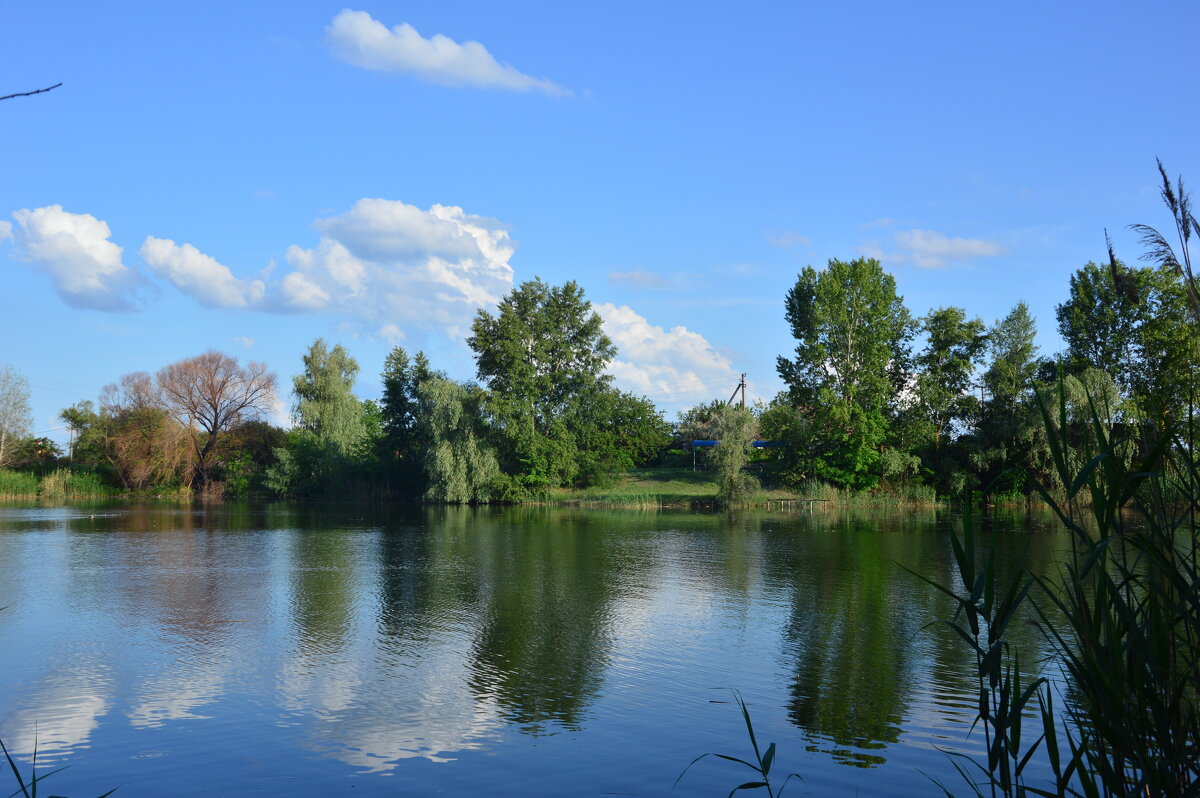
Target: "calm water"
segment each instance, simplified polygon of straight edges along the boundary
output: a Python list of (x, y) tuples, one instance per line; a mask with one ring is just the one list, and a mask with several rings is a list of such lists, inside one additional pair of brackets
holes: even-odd
[[(942, 749), (976, 752), (982, 744), (967, 736), (973, 702), (966, 653), (943, 626), (926, 624), (949, 613), (947, 602), (899, 566), (949, 580), (949, 530), (959, 522), (949, 513), (699, 514), (446, 508), (400, 511), (224, 505), (206, 507), (122, 506), (0, 509), (0, 738), (21, 754), (37, 748), (39, 764), (70, 766), (46, 783), (56, 793), (86, 797), (119, 785), (118, 796), (163, 795), (723, 795), (750, 775), (730, 763), (705, 759), (670, 791), (686, 763), (707, 750), (749, 757), (749, 745), (729, 687), (743, 692), (761, 741), (778, 742), (777, 769), (805, 776), (788, 794), (930, 795), (938, 791), (923, 772), (962, 786)], [(1047, 516), (1005, 515), (988, 521), (1013, 559), (1049, 567), (1068, 543)], [(1020, 642), (1036, 656), (1037, 633), (1019, 626)]]

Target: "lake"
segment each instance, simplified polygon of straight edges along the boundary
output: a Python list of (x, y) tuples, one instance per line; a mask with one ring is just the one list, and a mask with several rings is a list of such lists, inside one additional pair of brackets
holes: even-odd
[[(39, 768), (69, 766), (46, 781), (47, 793), (93, 797), (115, 786), (120, 796), (163, 795), (724, 795), (753, 774), (729, 762), (708, 757), (671, 788), (687, 764), (704, 752), (752, 756), (733, 690), (745, 697), (760, 743), (778, 743), (776, 772), (803, 775), (785, 794), (931, 795), (939, 792), (931, 777), (965, 795), (946, 750), (978, 754), (983, 742), (968, 735), (976, 701), (968, 651), (938, 619), (950, 616), (949, 602), (903, 567), (947, 583), (952, 581), (950, 529), (961, 529), (961, 517), (944, 510), (709, 514), (528, 508), (377, 508), (224, 503), (0, 508), (0, 739), (26, 763), (36, 744)], [(1069, 542), (1049, 515), (996, 511), (981, 523), (997, 536), (1004, 562), (1044, 570), (1062, 558)], [(1013, 626), (1025, 662), (1034, 663), (1044, 648), (1031, 624)], [(6, 772), (0, 788), (17, 788)]]

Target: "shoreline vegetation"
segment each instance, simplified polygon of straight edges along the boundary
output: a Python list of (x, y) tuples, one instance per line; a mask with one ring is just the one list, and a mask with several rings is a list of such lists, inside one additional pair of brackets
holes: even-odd
[[(952, 504), (922, 485), (906, 490), (884, 488), (856, 493), (823, 483), (813, 483), (796, 489), (761, 488), (735, 504), (721, 504), (718, 484), (710, 472), (670, 467), (651, 467), (621, 472), (603, 487), (561, 488), (529, 495), (509, 505), (589, 509), (684, 510), (748, 509), (755, 510), (809, 510), (882, 507), (909, 508), (948, 507)], [(108, 486), (93, 472), (62, 467), (42, 475), (0, 468), (0, 503), (31, 502), (49, 504), (99, 500), (122, 501), (223, 501), (227, 500), (280, 501), (268, 493), (238, 497), (204, 494), (182, 487), (137, 491), (120, 491)], [(998, 506), (1048, 506), (1038, 497), (991, 497), (989, 503)], [(335, 499), (287, 500), (298, 504), (334, 500)], [(352, 499), (371, 503), (370, 498)]]

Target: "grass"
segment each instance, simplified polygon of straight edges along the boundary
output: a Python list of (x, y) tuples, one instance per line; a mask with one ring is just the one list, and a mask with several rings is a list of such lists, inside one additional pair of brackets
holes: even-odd
[(17, 499), (36, 498), (38, 493), (38, 481), (35, 475), (25, 472), (14, 471), (9, 469), (0, 469), (0, 499)]
[[(714, 472), (680, 467), (656, 467), (626, 471), (619, 475), (613, 484), (579, 489), (560, 489), (546, 493), (533, 503), (596, 508), (631, 509), (685, 508), (695, 506), (715, 506), (718, 498), (718, 486), (714, 479)], [(856, 493), (814, 481), (797, 490), (778, 488), (762, 488), (739, 507), (756, 508), (770, 507), (779, 502), (822, 502), (831, 507), (867, 507), (926, 506), (938, 503), (931, 488), (917, 486)]]
[(39, 477), (32, 472), (0, 469), (0, 500), (35, 500), (60, 501), (74, 499), (102, 498), (114, 495), (114, 491), (104, 483), (98, 475), (90, 471), (58, 468)]

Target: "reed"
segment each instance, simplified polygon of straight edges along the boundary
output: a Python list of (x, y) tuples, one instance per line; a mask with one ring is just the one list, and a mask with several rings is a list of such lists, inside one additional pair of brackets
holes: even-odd
[[(37, 798), (40, 783), (45, 779), (66, 768), (62, 767), (39, 774), (36, 768), (36, 760), (37, 752), (35, 747), (28, 775), (23, 775), (1, 738), (0, 747), (17, 787), (8, 797)], [(109, 798), (118, 788), (114, 788), (102, 794), (97, 798)], [(50, 798), (65, 798), (62, 796), (50, 796)]]
[[(1043, 499), (1070, 533), (1073, 546), (1057, 574), (1045, 578), (1019, 574), (1002, 583), (996, 579), (994, 546), (979, 559), (970, 523), (953, 540), (960, 589), (923, 579), (955, 599), (956, 616), (946, 621), (974, 652), (980, 692), (976, 726), (982, 726), (987, 744), (987, 761), (954, 765), (976, 795), (1102, 796), (1194, 796), (1200, 793), (1200, 578), (1195, 519), (1200, 506), (1200, 475), (1188, 440), (1169, 426), (1147, 425), (1138, 444), (1140, 458), (1131, 464), (1125, 455), (1130, 442), (1110, 435), (1089, 397), (1088, 428), (1067, 438), (1067, 413), (1061, 382), (1056, 403), (1036, 395), (1060, 489), (1039, 488)], [(1021, 685), (1019, 655), (1005, 643), (1004, 630), (1028, 603), (1062, 671), (1066, 694), (1058, 696), (1044, 677)], [(1039, 748), (1050, 765), (1054, 782), (1035, 786), (1024, 782), (1024, 768)], [(1021, 721), (1030, 716), (1040, 719), (1040, 733), (1032, 744), (1022, 746)], [(1029, 712), (1036, 699), (1038, 713)]]
[(676, 786), (693, 766), (703, 759), (709, 756), (733, 762), (749, 768), (756, 776), (751, 780), (735, 787), (729, 792), (730, 797), (739, 790), (766, 789), (769, 798), (781, 796), (789, 781), (793, 778), (803, 780), (799, 774), (790, 773), (777, 788), (771, 784), (770, 775), (776, 753), (776, 745), (773, 741), (763, 751), (758, 744), (751, 718), (744, 700), (739, 691), (733, 690), (733, 696), (741, 711), (753, 753), (753, 761), (729, 755), (716, 753), (706, 753), (697, 757), (680, 773), (672, 787)]
[(38, 491), (38, 480), (33, 474), (6, 469), (0, 469), (0, 499), (11, 500), (36, 498)]
[(1086, 457), (1085, 465), (1072, 473), (1069, 464), (1062, 395), (1056, 409), (1037, 396), (1060, 480), (1069, 487), (1064, 502), (1043, 491), (1043, 497), (1072, 535), (1072, 553), (1056, 578), (1041, 581), (1039, 613), (1043, 629), (1079, 697), (1065, 704), (1071, 756), (1067, 766), (1093, 777), (1082, 792), (1093, 795), (1153, 794), (1163, 796), (1196, 795), (1200, 790), (1200, 572), (1198, 565), (1195, 515), (1200, 506), (1197, 465), (1187, 439), (1169, 426), (1147, 425), (1140, 445), (1141, 459), (1129, 467), (1118, 453), (1123, 442), (1107, 434), (1093, 406), (1090, 427), (1077, 446)]
[[(977, 796), (983, 796), (985, 787), (990, 795), (1023, 795), (1027, 793), (1024, 771), (1044, 739), (1044, 733), (1028, 745), (1023, 744), (1023, 723), (1032, 702), (1046, 685), (1046, 678), (1037, 678), (1023, 685), (1020, 655), (1008, 642), (1007, 630), (1015, 622), (1035, 580), (1023, 572), (1017, 572), (1006, 578), (999, 575), (995, 538), (991, 536), (985, 548), (976, 542), (971, 517), (963, 519), (963, 535), (951, 535), (955, 566), (961, 587), (946, 586), (910, 570), (916, 576), (951, 598), (955, 607), (954, 617), (943, 621), (973, 652), (978, 696), (976, 726), (981, 726), (985, 741), (986, 761), (975, 762), (964, 755), (956, 755), (952, 764)], [(945, 785), (934, 780), (947, 795), (951, 794)]]

